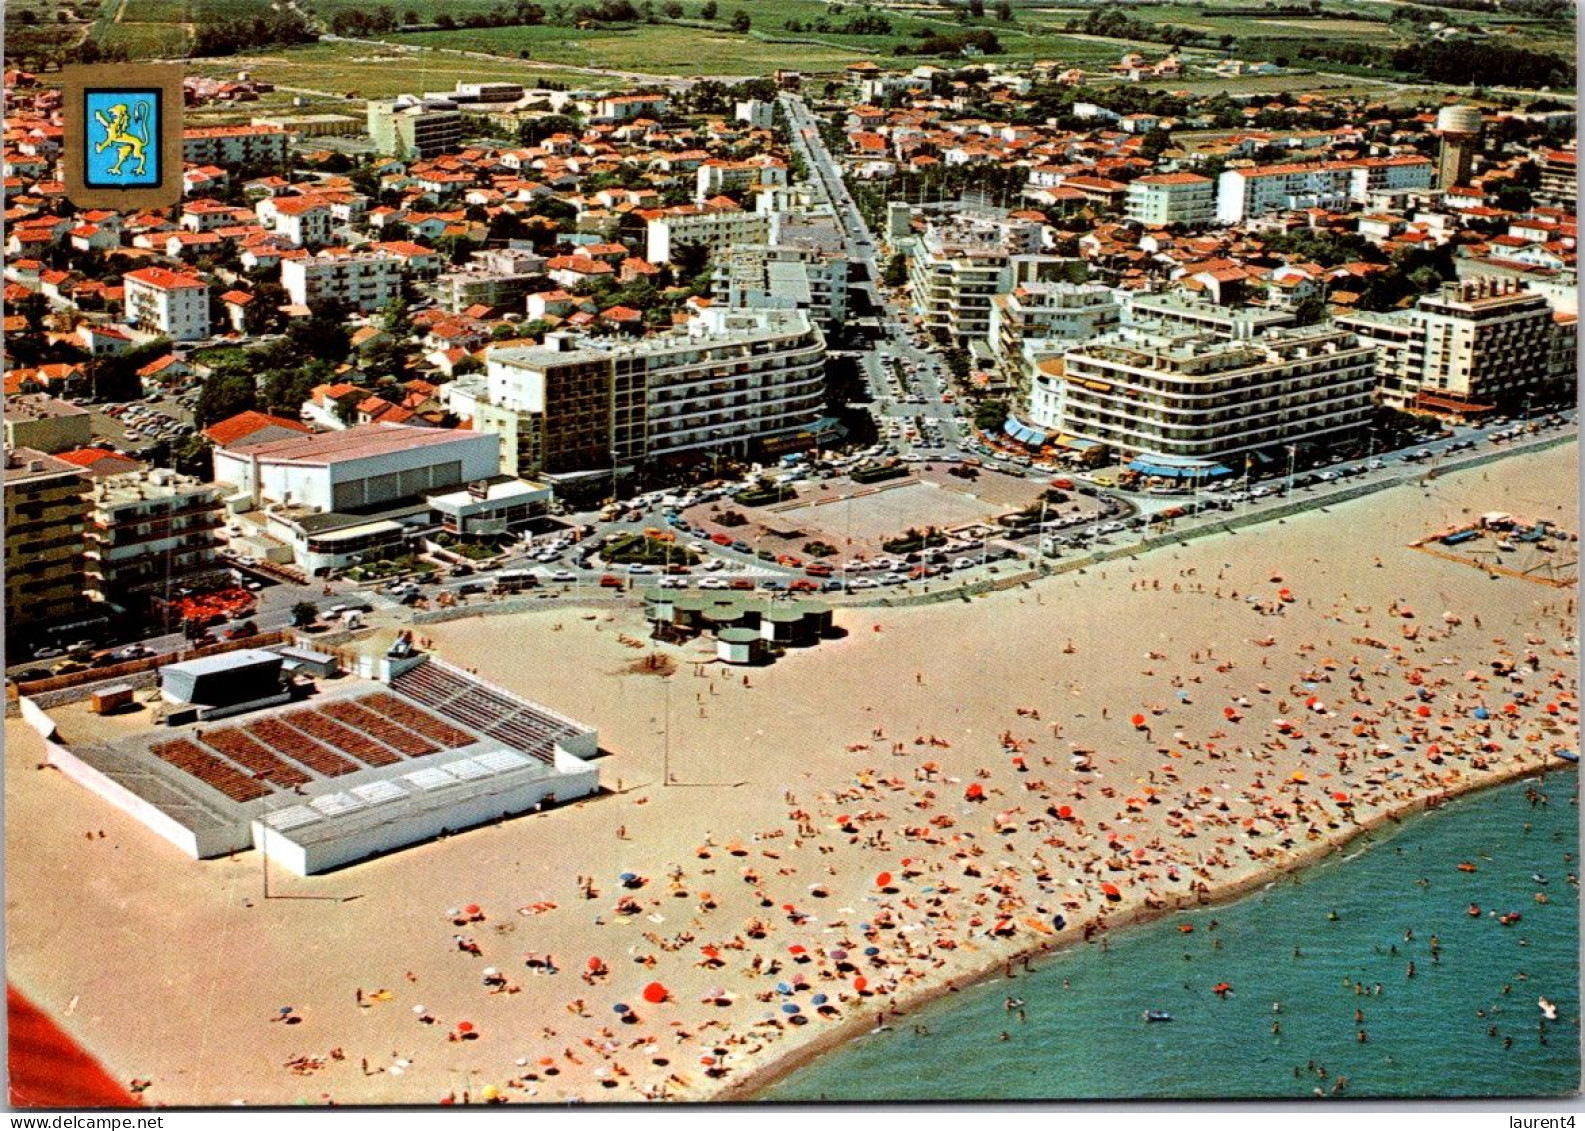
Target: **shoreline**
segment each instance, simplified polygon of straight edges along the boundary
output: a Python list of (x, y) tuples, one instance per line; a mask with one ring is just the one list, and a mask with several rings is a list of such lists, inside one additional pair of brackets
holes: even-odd
[[(1388, 823), (1399, 824), (1433, 810), (1436, 794), (1429, 794), (1372, 815), (1367, 821), (1356, 823), (1346, 835), (1298, 851), (1292, 860), (1228, 883), (1203, 900), (1180, 901), (1169, 907), (1132, 906), (1114, 917), (1092, 916), (1068, 926), (1075, 935), (1059, 944), (1044, 943), (1011, 951), (1007, 958), (987, 961), (969, 974), (917, 990), (885, 1008), (888, 1015), (899, 1017), (914, 1013), (955, 992), (976, 988), (995, 980), (1006, 965), (1040, 957), (1059, 959), (1087, 943), (1085, 927), (1104, 919), (1095, 936), (1101, 938), (1114, 931), (1142, 928), (1182, 910), (1224, 906), (1322, 863)], [(687, 1098), (686, 1102), (800, 1103), (809, 1101), (761, 1100), (759, 1094), (798, 1070), (875, 1029), (856, 1017), (754, 1068), (743, 1077)], [(1442, 793), (1444, 801), (1458, 800), (1532, 776), (1540, 777), (1571, 764), (1556, 758), (1557, 768), (1546, 763), (1544, 754), (1542, 766), (1507, 765), (1484, 779)]]
[[(85, 801), (74, 782), (34, 771), (37, 734), (9, 720), (9, 973), (117, 1076), (154, 1081), (146, 1102), (191, 1106), (322, 1101), (354, 1105), (478, 1102), (483, 1085), (513, 1105), (585, 1101), (744, 1102), (815, 1058), (957, 988), (984, 984), (1014, 960), (1063, 957), (1089, 927), (1124, 928), (1240, 899), (1436, 803), (1559, 766), (1548, 750), (1578, 748), (1575, 595), (1488, 577), (1404, 548), (1428, 528), (1498, 507), (1561, 519), (1576, 492), (1576, 450), (1560, 448), (1442, 479), (1433, 495), (1402, 489), (1227, 538), (1199, 538), (967, 604), (841, 610), (846, 635), (753, 671), (685, 670), (665, 682), (633, 667), (646, 625), (630, 601), (598, 609), (538, 600), (519, 618), (481, 608), (419, 629), (446, 660), (600, 730), (604, 799), (461, 833), (350, 869), (282, 882), (284, 898), (259, 898), (259, 858), (180, 861), (129, 816)], [(479, 955), (458, 952), (450, 907), (483, 906)], [(668, 1003), (618, 1024), (613, 1004), (633, 1001), (653, 978), (672, 991)], [(223, 962), (136, 944), (172, 934), (211, 940)], [(508, 994), (480, 987), (482, 961), (519, 975)], [(298, 1008), (301, 1026), (270, 1025), (284, 1002)], [(481, 1036), (448, 1041), (448, 1026), (465, 1018)], [(866, 948), (879, 951), (846, 964), (831, 948)], [(554, 953), (558, 978), (523, 960)], [(833, 1012), (814, 1012), (813, 993), (829, 994)], [(610, 973), (582, 978), (593, 955)]]

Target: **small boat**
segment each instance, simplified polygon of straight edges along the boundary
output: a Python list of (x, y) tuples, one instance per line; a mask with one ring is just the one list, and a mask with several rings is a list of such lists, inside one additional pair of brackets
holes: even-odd
[(1559, 750), (1554, 752), (1556, 756), (1565, 761), (1578, 764), (1579, 760), (1579, 756), (1578, 752), (1570, 750)]
[(1549, 882), (1547, 876), (1538, 872), (1532, 874), (1532, 880), (1538, 884), (1545, 885)]
[(1143, 1014), (1143, 1019), (1148, 1023), (1165, 1022), (1169, 1022), (1173, 1020), (1172, 1014), (1166, 1010), (1162, 1009), (1146, 1009)]

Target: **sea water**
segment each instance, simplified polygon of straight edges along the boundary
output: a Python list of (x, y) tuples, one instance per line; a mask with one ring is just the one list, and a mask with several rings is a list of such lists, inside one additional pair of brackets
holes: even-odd
[[(976, 986), (895, 1021), (893, 1029), (861, 1037), (793, 1074), (756, 1097), (767, 1100), (927, 1100), (1360, 1096), (1506, 1096), (1568, 1093), (1580, 1085), (1577, 773), (1569, 771), (1491, 789), (1358, 839), (1328, 859), (1229, 905), (1181, 913), (1036, 963), (1036, 972)], [(1144, 1012), (1170, 1012), (1172, 1021), (1148, 1023)], [(1541, 998), (1556, 1008), (1556, 1020), (1545, 1018)], [(1521, 918), (1506, 926), (1495, 916), (1511, 912)]]

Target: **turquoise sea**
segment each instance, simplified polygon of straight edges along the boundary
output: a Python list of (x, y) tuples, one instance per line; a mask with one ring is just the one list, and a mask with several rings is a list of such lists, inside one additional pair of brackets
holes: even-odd
[[(1492, 789), (1356, 840), (1339, 855), (1229, 905), (1179, 914), (1038, 963), (1035, 972), (966, 989), (817, 1060), (756, 1097), (779, 1101), (1202, 1098), (1345, 1096), (1512, 1096), (1572, 1093), (1580, 1083), (1578, 776), (1573, 770)], [(1146, 1009), (1170, 1011), (1171, 1022), (1145, 1023)], [(1024, 1021), (1006, 1003), (1010, 994), (1023, 1001)], [(1491, 914), (1514, 912), (1521, 918), (1506, 926)], [(1546, 1021), (1539, 1000), (1555, 1005), (1556, 1020)]]

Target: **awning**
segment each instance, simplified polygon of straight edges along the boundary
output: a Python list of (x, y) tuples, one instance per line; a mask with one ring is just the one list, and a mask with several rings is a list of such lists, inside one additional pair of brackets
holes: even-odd
[(1147, 459), (1137, 459), (1128, 464), (1128, 469), (1143, 475), (1161, 478), (1208, 479), (1232, 474), (1231, 470), (1221, 464), (1188, 466), (1153, 462)]
[(1005, 434), (1021, 443), (1036, 447), (1044, 446), (1048, 441), (1049, 434), (1045, 431), (1026, 424), (1011, 415), (1004, 421), (1004, 430)]

